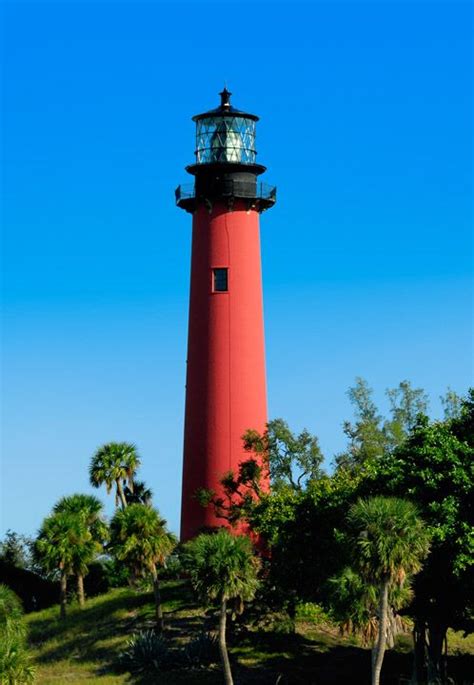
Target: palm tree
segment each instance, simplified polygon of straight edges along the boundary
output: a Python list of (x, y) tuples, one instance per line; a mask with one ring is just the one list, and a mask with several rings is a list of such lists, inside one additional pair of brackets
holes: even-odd
[[(331, 578), (329, 583), (331, 611), (334, 618), (339, 621), (342, 634), (357, 634), (362, 640), (363, 644), (373, 646), (376, 642), (378, 634), (379, 618), (379, 590), (378, 586), (368, 582), (357, 570), (349, 566), (342, 569), (339, 574)], [(394, 647), (396, 635), (407, 630), (407, 624), (400, 615), (399, 610), (408, 605), (414, 594), (407, 578), (403, 586), (391, 586), (389, 590), (386, 641), (389, 648)]]
[(35, 559), (49, 573), (59, 572), (60, 580), (60, 618), (65, 618), (66, 614), (67, 588), (67, 577), (73, 574), (77, 560), (77, 547), (83, 544), (90, 536), (82, 518), (70, 513), (63, 512), (52, 514), (44, 520), (35, 543), (34, 550)]
[(155, 602), (155, 611), (157, 628), (161, 632), (164, 628), (158, 572), (158, 568), (165, 566), (167, 559), (177, 544), (175, 536), (167, 530), (166, 523), (157, 510), (144, 504), (136, 503), (121, 510), (117, 510), (110, 524), (110, 540), (108, 548), (119, 561), (123, 561), (136, 577), (146, 577), (149, 573), (152, 578)]
[(127, 481), (130, 489), (133, 493), (133, 479), (137, 469), (140, 465), (140, 459), (135, 445), (124, 442), (119, 443), (111, 442), (100, 447), (95, 453), (92, 458), (89, 470), (90, 480), (93, 487), (99, 487), (105, 483), (107, 492), (109, 494), (114, 484), (116, 488), (116, 507), (121, 502), (122, 508), (126, 508), (127, 502), (123, 490), (122, 481)]
[(102, 550), (108, 535), (108, 527), (102, 517), (103, 504), (93, 495), (75, 494), (60, 499), (53, 509), (54, 513), (67, 513), (73, 516), (81, 517), (86, 529), (90, 535), (86, 535), (81, 545), (76, 545), (73, 564), (74, 572), (77, 578), (77, 585), (79, 605), (83, 607), (85, 603), (84, 584), (84, 577), (87, 573), (89, 565)]
[(150, 506), (152, 502), (153, 494), (152, 490), (146, 486), (145, 481), (141, 481), (133, 480), (133, 490), (124, 483), (124, 495), (127, 502), (127, 505), (135, 503), (140, 503), (145, 504)]
[(354, 566), (366, 583), (377, 587), (378, 603), (378, 625), (377, 638), (372, 657), (372, 685), (379, 685), (381, 671), (389, 630), (389, 592), (404, 586), (408, 578), (420, 571), (424, 559), (429, 551), (429, 534), (414, 505), (409, 501), (397, 498), (377, 496), (364, 500), (360, 500), (352, 506), (348, 514), (354, 558)]
[(237, 600), (240, 604), (253, 598), (258, 586), (257, 576), (259, 565), (258, 559), (254, 556), (251, 543), (247, 537), (231, 535), (226, 529), (220, 529), (217, 533), (202, 534), (185, 545), (185, 561), (190, 573), (192, 585), (201, 598), (207, 603), (218, 601), (220, 606), (219, 625), (219, 647), (226, 685), (234, 685), (226, 644), (226, 630), (227, 604), (229, 600)]

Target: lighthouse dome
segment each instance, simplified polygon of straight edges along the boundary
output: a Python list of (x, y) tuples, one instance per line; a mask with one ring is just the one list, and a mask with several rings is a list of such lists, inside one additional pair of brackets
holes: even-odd
[(196, 164), (230, 163), (247, 164), (255, 164), (256, 160), (255, 137), (257, 116), (240, 111), (233, 107), (230, 103), (230, 93), (226, 88), (220, 93), (221, 99), (220, 107), (192, 117), (196, 124)]

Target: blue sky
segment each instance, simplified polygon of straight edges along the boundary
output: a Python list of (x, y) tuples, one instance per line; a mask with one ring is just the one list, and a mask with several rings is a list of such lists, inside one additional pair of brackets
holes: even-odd
[[(340, 423), (352, 415), (346, 392), (357, 375), (367, 378), (382, 409), (386, 409), (384, 390), (407, 378), (430, 394), (433, 416), (440, 415), (439, 395), (449, 386), (462, 394), (472, 382), (472, 5), (459, 2), (354, 2), (166, 3), (154, 2), (4, 3), (3, 8), (3, 339), (3, 445), (0, 536), (8, 528), (32, 535), (60, 495), (89, 490), (87, 468), (94, 448), (110, 440), (136, 441), (143, 459), (142, 475), (155, 492), (155, 502), (176, 531), (179, 520), (191, 217), (174, 207), (174, 187), (187, 180), (184, 166), (193, 161), (194, 131), (190, 116), (218, 105), (218, 92), (226, 80), (236, 106), (260, 114), (257, 136), (259, 161), (269, 167), (265, 179), (278, 185), (278, 206), (261, 216), (269, 409), (270, 417), (285, 417), (296, 430), (306, 426), (318, 435), (328, 460), (345, 445)], [(101, 493), (110, 513), (113, 502)]]

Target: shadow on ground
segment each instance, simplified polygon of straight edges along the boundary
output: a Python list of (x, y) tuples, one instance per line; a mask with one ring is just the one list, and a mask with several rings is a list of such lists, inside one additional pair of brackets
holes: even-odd
[[(231, 647), (235, 685), (344, 685), (367, 685), (370, 681), (370, 651), (323, 636), (281, 635), (273, 633), (257, 632), (233, 640)], [(37, 663), (48, 663), (68, 659), (97, 664), (96, 675), (121, 672), (118, 663), (118, 656), (126, 640), (133, 632), (154, 626), (152, 594), (136, 594), (125, 590), (93, 601), (83, 610), (73, 609), (64, 623), (48, 617), (30, 621), (30, 640), (40, 651), (36, 659)], [(167, 629), (166, 636), (174, 648), (202, 630), (206, 619), (203, 611), (194, 604), (190, 590), (181, 582), (163, 587), (162, 594)], [(179, 668), (152, 675), (130, 675), (128, 681), (132, 685), (213, 685), (222, 683), (221, 668), (217, 665), (208, 669)], [(407, 682), (411, 669), (411, 654), (389, 650), (386, 655), (382, 675), (382, 685), (400, 685)], [(458, 685), (473, 685), (474, 657), (464, 654), (449, 658), (449, 671)]]

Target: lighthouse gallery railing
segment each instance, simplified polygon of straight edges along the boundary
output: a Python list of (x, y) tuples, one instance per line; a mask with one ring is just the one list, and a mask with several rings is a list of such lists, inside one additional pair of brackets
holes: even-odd
[[(276, 202), (276, 187), (262, 182), (253, 183), (246, 181), (240, 181), (233, 179), (221, 180), (219, 184), (219, 194), (223, 197), (229, 197), (248, 198), (261, 199)], [(194, 184), (182, 184), (176, 188), (175, 195), (177, 204), (184, 200), (192, 199), (196, 197), (195, 188)]]

